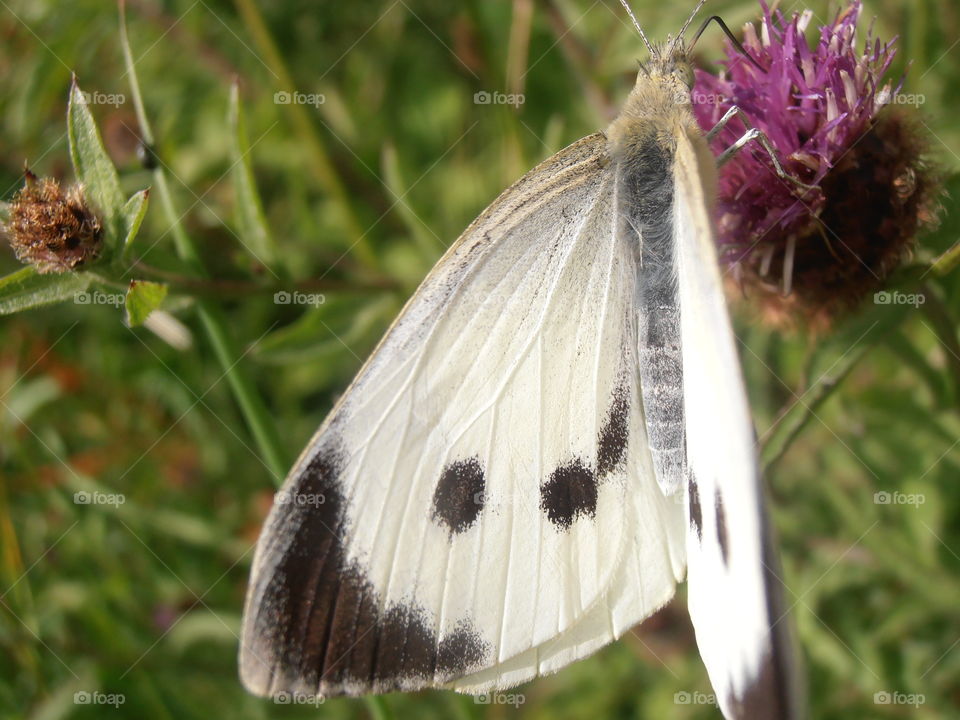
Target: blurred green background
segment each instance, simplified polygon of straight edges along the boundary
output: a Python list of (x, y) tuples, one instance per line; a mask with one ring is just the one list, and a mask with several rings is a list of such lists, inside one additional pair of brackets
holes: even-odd
[[(169, 221), (154, 200), (137, 243), (135, 276), (171, 281), (170, 312), (192, 332), (192, 346), (179, 350), (146, 328), (128, 329), (114, 306), (67, 303), (3, 318), (0, 334), (0, 718), (370, 717), (375, 708), (353, 700), (330, 700), (318, 708), (282, 706), (245, 695), (236, 677), (237, 634), (252, 545), (272, 498), (273, 483), (194, 313), (193, 296), (215, 298), (243, 352), (241, 360), (276, 422), (287, 464), (293, 461), (402, 304), (449, 243), (499, 191), (542, 158), (605, 124), (632, 84), (642, 47), (615, 0), (393, 0), (358, 3), (127, 0), (132, 51), (179, 213), (214, 279), (195, 281), (173, 250)], [(873, 306), (818, 339), (770, 330), (742, 313), (743, 358), (765, 457), (779, 456), (769, 474), (791, 608), (806, 657), (814, 718), (960, 717), (960, 549), (960, 273), (924, 281), (928, 302), (918, 309)], [(9, 200), (21, 183), (24, 159), (36, 173), (71, 179), (64, 119), (71, 72), (87, 92), (126, 97), (91, 106), (127, 195), (154, 183), (137, 158), (136, 122), (121, 54), (116, 6), (102, 0), (0, 2), (0, 199)], [(711, 693), (681, 600), (595, 656), (521, 688), (522, 705), (484, 705), (446, 691), (389, 696), (384, 706), (394, 717), (718, 718), (700, 694)], [(901, 37), (893, 79), (913, 60), (904, 92), (920, 93), (930, 148), (948, 175), (960, 168), (960, 127), (955, 119), (960, 82), (960, 8), (948, 0), (869, 0), (864, 13), (882, 38)], [(236, 77), (269, 238), (251, 231), (238, 183), (227, 100)], [(652, 38), (676, 32), (694, 4), (633, 0), (635, 12)], [(915, 262), (927, 263), (959, 238), (947, 197), (942, 228), (923, 239)], [(759, 14), (755, 0), (715, 1), (708, 6), (734, 28)], [(319, 307), (273, 303), (280, 290), (324, 294)], [(123, 694), (121, 707), (77, 704), (77, 692)], [(274, 93), (291, 89), (325, 98), (313, 105), (277, 104)], [(473, 102), (483, 91), (525, 95), (518, 107)], [(707, 65), (721, 54), (721, 33), (710, 29), (698, 49)], [(123, 494), (123, 504), (77, 504), (76, 492)], [(874, 702), (883, 692), (923, 696), (917, 706)], [(877, 504), (877, 492), (916, 495), (914, 504)], [(811, 1), (816, 17), (825, 22), (837, 8)], [(1, 251), (0, 274), (18, 268), (11, 252)]]

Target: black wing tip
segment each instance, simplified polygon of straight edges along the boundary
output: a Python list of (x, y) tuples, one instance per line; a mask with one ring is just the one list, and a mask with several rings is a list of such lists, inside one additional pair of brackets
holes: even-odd
[(803, 669), (784, 597), (781, 566), (776, 549), (776, 539), (769, 515), (762, 481), (757, 477), (761, 493), (760, 516), (764, 583), (768, 616), (771, 623), (769, 645), (761, 660), (760, 670), (754, 679), (739, 696), (730, 699), (731, 715), (732, 720), (801, 720), (808, 716)]
[(342, 454), (333, 440), (302, 465), (276, 505), (258, 547), (245, 613), (239, 665), (242, 684), (253, 694), (265, 697), (358, 695), (417, 690), (442, 684), (490, 665), (492, 650), (469, 617), (460, 618), (455, 626), (441, 633), (438, 619), (415, 603), (389, 602), (379, 594), (362, 563), (349, 558), (341, 530), (347, 518), (347, 504), (340, 481)]
[(730, 720), (801, 720), (807, 716), (789, 667), (785, 666), (781, 657), (775, 652), (768, 651), (764, 656), (759, 673), (753, 681), (738, 695), (729, 696), (725, 704), (725, 716)]

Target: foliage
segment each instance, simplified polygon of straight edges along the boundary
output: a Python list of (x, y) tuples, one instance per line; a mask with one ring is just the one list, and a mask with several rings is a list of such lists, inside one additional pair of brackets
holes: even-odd
[[(138, 118), (113, 5), (96, 0), (55, 3), (12, 0), (0, 10), (0, 126), (2, 199), (9, 200), (21, 183), (24, 158), (35, 172), (86, 183), (106, 217), (110, 251), (82, 275), (36, 276), (1, 254), (0, 310), (8, 312), (0, 332), (0, 717), (315, 717), (314, 707), (279, 706), (246, 695), (236, 677), (237, 635), (252, 545), (272, 496), (276, 466), (290, 465), (409, 294), (450, 242), (497, 193), (538, 160), (605, 124), (632, 83), (641, 46), (617, 4), (566, 0), (323, 4), (128, 0), (130, 46), (152, 132), (147, 153), (159, 170), (146, 170), (137, 155)], [(780, 537), (787, 594), (806, 656), (815, 718), (956, 716), (959, 697), (960, 477), (960, 274), (927, 270), (960, 236), (954, 205), (960, 183), (951, 180), (942, 228), (921, 240), (921, 250), (894, 289), (924, 302), (871, 304), (826, 337), (775, 332), (753, 321), (749, 297), (739, 304), (741, 348)], [(675, 703), (675, 692), (711, 692), (680, 601), (595, 657), (521, 688), (525, 717), (716, 718), (715, 707)], [(960, 86), (960, 11), (946, 0), (867, 0), (864, 15), (878, 15), (878, 36), (902, 35), (894, 75), (913, 59), (904, 92), (919, 94), (930, 146), (948, 176), (959, 170), (960, 128), (951, 116)], [(500, 717), (515, 709), (436, 692), (386, 698), (386, 712), (398, 717)], [(653, 38), (676, 32), (692, 5), (633, 0), (635, 11)], [(732, 28), (759, 15), (754, 0), (710, 3)], [(385, 708), (332, 699), (318, 711), (328, 718), (366, 717)], [(75, 703), (75, 692), (123, 695), (118, 709)], [(720, 35), (710, 30), (698, 46), (702, 66), (722, 56)], [(877, 692), (924, 695), (919, 707), (874, 704)], [(524, 95), (520, 105), (474, 103), (479, 92)], [(824, 1), (811, 7), (826, 20)]]

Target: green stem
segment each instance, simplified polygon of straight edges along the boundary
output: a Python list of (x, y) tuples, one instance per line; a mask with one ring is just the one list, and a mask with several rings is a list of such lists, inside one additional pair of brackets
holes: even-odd
[[(837, 371), (823, 381), (805, 396), (803, 403), (797, 402), (788, 410), (780, 415), (772, 434), (763, 445), (761, 452), (764, 469), (768, 470), (781, 459), (816, 411), (873, 346), (892, 332), (907, 315), (903, 307), (889, 307), (889, 314), (880, 327), (874, 329), (872, 341), (863, 344), (844, 358)], [(931, 288), (922, 284), (922, 278), (931, 272), (943, 277), (960, 264), (960, 242), (928, 266), (913, 266), (904, 270), (899, 285), (906, 289), (921, 288), (927, 300), (923, 310), (934, 324), (936, 333), (946, 348), (952, 377), (958, 393), (960, 391), (960, 344), (956, 335), (955, 324), (948, 310)]]
[[(283, 106), (310, 160), (307, 164), (332, 200), (333, 205), (341, 209), (348, 236), (355, 239), (353, 250), (363, 265), (370, 270), (377, 269), (377, 258), (352, 209), (347, 192), (328, 154), (326, 147), (304, 105), (296, 103), (289, 103)], [(254, 0), (235, 0), (235, 4), (258, 51), (270, 71), (276, 78), (281, 90), (293, 92), (297, 89), (293, 78), (277, 47), (258, 7)]]
[(898, 325), (906, 314), (902, 307), (890, 308), (888, 316), (881, 322), (876, 323), (861, 336), (854, 349), (849, 350), (814, 387), (799, 395), (788, 409), (779, 415), (771, 434), (761, 447), (761, 463), (766, 474), (785, 454), (822, 405), (827, 401), (844, 380), (867, 354)]
[[(276, 429), (261, 398), (241, 363), (242, 357), (228, 331), (225, 319), (219, 307), (209, 299), (197, 298), (197, 310), (202, 324), (230, 387), (257, 445), (261, 458), (278, 485), (283, 481), (288, 465)], [(207, 278), (207, 273), (196, 247), (183, 228), (172, 197), (162, 164), (154, 172), (154, 180), (163, 210), (169, 222), (177, 253), (191, 271), (200, 278)], [(153, 136), (144, 107), (127, 35), (124, 2), (120, 0), (120, 28), (125, 62), (130, 79), (131, 93), (143, 140), (152, 145)]]
[(371, 716), (376, 720), (392, 720), (393, 715), (384, 698), (380, 696), (365, 696), (364, 699)]
[(953, 271), (960, 263), (960, 241), (945, 252), (933, 262), (931, 269), (935, 274), (942, 277)]
[(281, 286), (241, 280), (203, 278), (184, 275), (152, 266), (140, 261), (135, 261), (133, 267), (139, 275), (166, 283), (176, 290), (185, 293), (249, 298), (252, 294), (270, 295), (278, 291), (295, 289), (304, 292), (371, 292), (396, 291), (401, 289), (399, 283), (388, 277), (374, 278), (367, 282), (362, 283), (323, 279), (310, 279), (301, 281), (292, 285), (288, 284)]
[(861, 347), (848, 354), (836, 372), (820, 380), (813, 390), (804, 395), (780, 418), (772, 436), (764, 444), (762, 450), (764, 473), (769, 474), (770, 470), (784, 455), (821, 406), (872, 347), (874, 343), (864, 343)]
[(946, 362), (951, 371), (954, 389), (954, 398), (960, 398), (960, 343), (957, 336), (957, 325), (952, 316), (949, 309), (943, 302), (932, 287), (924, 283), (922, 287), (925, 301), (920, 310), (934, 323), (932, 329), (946, 350)]
[(271, 474), (276, 485), (281, 485), (289, 466), (275, 427), (262, 400), (241, 364), (242, 358), (238, 353), (234, 341), (227, 331), (224, 317), (219, 307), (209, 300), (197, 299), (198, 313), (219, 362), (223, 368), (230, 387), (254, 438), (264, 463)]

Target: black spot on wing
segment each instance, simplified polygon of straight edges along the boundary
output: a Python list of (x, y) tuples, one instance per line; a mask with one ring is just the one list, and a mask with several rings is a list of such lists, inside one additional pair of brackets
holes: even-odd
[(450, 679), (464, 675), (469, 668), (479, 666), (484, 660), (489, 651), (489, 646), (469, 622), (463, 621), (449, 634), (440, 642), (436, 671), (438, 676)]
[(428, 619), (422, 610), (399, 604), (389, 609), (382, 618), (379, 629), (380, 641), (374, 675), (375, 685), (382, 684), (388, 685), (397, 678), (406, 678), (410, 680), (425, 680), (432, 677), (436, 658), (436, 643), (432, 628), (428, 626)]
[(478, 457), (451, 462), (443, 471), (437, 485), (433, 499), (432, 519), (449, 530), (451, 536), (466, 531), (475, 523), (483, 507), (485, 484), (484, 471)]
[(702, 514), (698, 487), (692, 471), (688, 471), (688, 492), (689, 514), (690, 521), (697, 534), (698, 539), (702, 541)]
[(729, 567), (728, 553), (729, 541), (728, 531), (726, 523), (724, 501), (720, 490), (718, 487), (715, 505), (716, 509), (716, 521), (718, 541), (721, 551), (723, 561), (725, 566)]
[(622, 463), (625, 457), (629, 434), (630, 387), (623, 377), (614, 390), (611, 404), (598, 438), (597, 461), (597, 476), (603, 476), (610, 472)]
[(415, 603), (391, 603), (387, 607), (359, 563), (348, 560), (341, 540), (346, 532), (346, 505), (338, 478), (342, 466), (341, 453), (328, 448), (317, 453), (302, 471), (290, 489), (279, 495), (258, 549), (258, 562), (264, 569), (255, 578), (248, 603), (241, 667), (246, 683), (260, 693), (298, 692), (334, 695), (410, 690), (451, 680), (459, 675), (482, 668), (491, 648), (472, 627), (469, 617), (461, 619), (456, 630), (443, 639), (437, 637), (435, 617)]
[(560, 529), (569, 529), (575, 520), (584, 516), (595, 517), (598, 492), (596, 475), (592, 469), (584, 465), (578, 457), (564, 465), (559, 467), (551, 473), (550, 477), (541, 487), (541, 508), (553, 524)]

